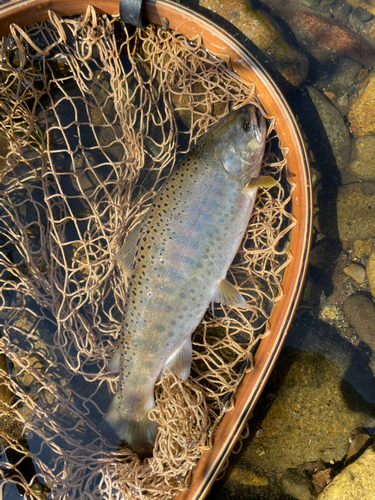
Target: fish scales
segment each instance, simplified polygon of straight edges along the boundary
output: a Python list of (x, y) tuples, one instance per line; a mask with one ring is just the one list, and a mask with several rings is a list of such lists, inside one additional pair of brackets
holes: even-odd
[[(228, 115), (205, 136), (166, 181), (146, 215), (127, 238), (119, 257), (125, 269), (128, 281), (124, 319), (124, 335), (112, 362), (112, 370), (120, 372), (119, 387), (106, 418), (114, 426), (120, 437), (135, 449), (141, 449), (147, 443), (153, 443), (156, 431), (155, 423), (148, 420), (148, 413), (154, 406), (154, 385), (167, 366), (184, 380), (189, 376), (191, 362), (191, 337), (211, 301), (220, 301), (243, 307), (247, 304), (237, 290), (225, 280), (226, 273), (240, 245), (252, 211), (257, 191), (249, 185), (252, 178), (258, 176), (265, 143), (265, 125), (263, 117), (253, 106), (247, 106)], [(224, 141), (232, 127), (241, 127), (246, 142), (245, 153), (232, 147), (233, 151), (217, 152), (216, 135)], [(252, 131), (251, 137), (245, 137)]]

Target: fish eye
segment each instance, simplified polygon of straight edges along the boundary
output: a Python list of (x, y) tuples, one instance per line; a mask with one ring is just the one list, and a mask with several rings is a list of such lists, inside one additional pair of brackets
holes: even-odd
[(246, 132), (248, 131), (246, 130), (248, 130), (250, 126), (250, 122), (247, 118), (243, 118), (241, 122), (241, 126), (243, 131)]

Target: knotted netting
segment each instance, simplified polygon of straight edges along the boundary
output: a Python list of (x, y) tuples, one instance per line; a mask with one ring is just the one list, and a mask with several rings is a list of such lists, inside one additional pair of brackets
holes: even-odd
[(260, 193), (244, 240), (229, 273), (248, 303), (246, 311), (221, 306), (207, 312), (193, 337), (193, 361), (191, 378), (185, 383), (169, 373), (156, 386), (156, 408), (150, 413), (160, 426), (153, 457), (141, 458), (125, 446), (103, 418), (119, 382), (107, 367), (123, 333), (122, 317), (126, 282), (114, 258), (128, 232), (149, 207), (153, 197), (180, 158), (194, 145), (198, 138), (231, 109), (250, 102), (258, 105), (253, 86), (229, 70), (221, 59), (206, 51), (199, 36), (193, 39), (152, 25), (142, 31), (125, 25), (116, 17), (99, 16), (91, 6), (83, 17), (60, 19), (51, 11), (49, 20), (23, 29), (12, 24), (10, 35), (2, 38), (0, 66), (0, 379), (0, 439), (3, 451), (0, 472), (2, 492), (11, 492), (11, 482), (27, 497), (59, 499), (172, 498), (188, 486), (190, 474), (205, 449), (209, 447), (222, 415), (233, 406), (233, 396), (244, 372), (250, 368), (253, 346), (267, 333), (267, 321), (280, 295), (283, 270), (291, 258), (288, 252), (288, 234), (294, 222), (290, 209), (292, 183), (288, 180), (285, 158), (273, 128), (274, 118), (268, 117), (268, 140), (262, 173), (276, 177), (277, 185)]

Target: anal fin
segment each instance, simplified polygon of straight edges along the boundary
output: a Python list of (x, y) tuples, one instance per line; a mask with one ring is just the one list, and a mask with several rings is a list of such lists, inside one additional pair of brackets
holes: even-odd
[(230, 283), (227, 279), (223, 279), (219, 285), (212, 299), (212, 302), (218, 302), (224, 304), (241, 308), (246, 309), (246, 301), (244, 298), (234, 285)]
[[(192, 348), (191, 337), (182, 344), (182, 345), (168, 360), (165, 366), (167, 368), (172, 372), (179, 376), (183, 381), (187, 380), (190, 374), (192, 358)], [(159, 376), (163, 376), (164, 368)]]

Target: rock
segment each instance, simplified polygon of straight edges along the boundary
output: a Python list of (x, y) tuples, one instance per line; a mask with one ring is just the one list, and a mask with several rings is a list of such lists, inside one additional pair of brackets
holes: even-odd
[(353, 463), (344, 468), (342, 472), (335, 477), (327, 486), (319, 496), (317, 500), (373, 500), (375, 497), (375, 483), (374, 479), (375, 461), (375, 454), (374, 447), (371, 446)]
[(286, 493), (290, 495), (294, 498), (298, 500), (309, 500), (312, 498), (310, 490), (311, 490), (311, 485), (310, 481), (306, 475), (302, 472), (297, 469), (287, 469), (283, 474), (281, 478), (282, 487)]
[(316, 86), (319, 90), (324, 91), (328, 90), (337, 94), (337, 99), (339, 99), (343, 96), (347, 96), (348, 88), (353, 84), (356, 77), (362, 68), (361, 64), (345, 57), (340, 57), (337, 62), (333, 67), (333, 71), (322, 77), (316, 82)]
[(367, 276), (369, 284), (369, 288), (372, 295), (375, 297), (375, 251), (373, 251), (370, 256), (366, 267)]
[(355, 436), (351, 443), (345, 460), (345, 464), (347, 464), (355, 459), (362, 454), (365, 449), (373, 442), (373, 438), (369, 434), (365, 433), (360, 433)]
[(374, 15), (369, 12), (365, 9), (361, 7), (356, 7), (358, 8), (355, 8), (353, 13), (360, 22), (365, 23), (374, 19)]
[(375, 3), (371, 0), (348, 0), (348, 1), (352, 6), (356, 8), (361, 7), (362, 9), (375, 15)]
[(364, 80), (362, 81), (359, 93), (353, 100), (350, 109), (348, 117), (353, 133), (357, 136), (375, 135), (375, 70), (372, 70)]
[(324, 469), (320, 470), (314, 474), (313, 473), (312, 479), (314, 490), (315, 493), (318, 494), (322, 491), (327, 484), (331, 481), (333, 474), (333, 469), (331, 468), (322, 468)]
[(373, 245), (373, 241), (371, 237), (370, 239), (364, 240), (355, 240), (353, 244), (354, 250), (354, 256), (358, 258), (364, 258), (369, 256), (371, 252)]
[(343, 306), (344, 315), (361, 340), (368, 345), (373, 352), (375, 352), (375, 304), (372, 300), (365, 296), (360, 294), (354, 294), (347, 298)]
[(350, 168), (351, 172), (359, 178), (363, 180), (375, 180), (375, 136), (367, 135), (353, 141), (353, 147)]
[(312, 8), (318, 6), (320, 4), (320, 0), (300, 0), (300, 2)]
[(372, 66), (375, 62), (375, 51), (361, 38), (348, 29), (334, 21), (312, 13), (298, 12), (288, 12), (284, 17), (293, 30), (294, 34), (301, 45), (305, 45), (307, 50), (314, 56), (321, 60), (329, 60), (333, 51), (345, 56), (367, 66)]
[(305, 353), (288, 347), (281, 354), (265, 390), (261, 397), (263, 401), (258, 409), (267, 407), (265, 415), (257, 413), (257, 406), (250, 424), (250, 438), (244, 441), (238, 465), (245, 469), (251, 464), (255, 464), (266, 472), (271, 471), (282, 472), (288, 468), (296, 468), (300, 464), (320, 459), (326, 462), (341, 460), (347, 453), (349, 436), (353, 429), (362, 426), (374, 409), (343, 379), (340, 370), (331, 361), (316, 353)]
[(247, 0), (226, 1), (218, 0), (200, 0), (199, 4), (225, 18), (233, 24), (259, 48), (260, 52), (257, 56), (259, 60), (269, 72), (284, 91), (300, 87), (307, 77), (309, 66), (308, 60), (306, 56), (288, 44), (285, 39), (280, 28), (273, 18), (263, 11), (253, 9)]
[(252, 471), (243, 469), (238, 467), (234, 467), (231, 471), (228, 477), (233, 480), (243, 485), (250, 486), (268, 486), (268, 479), (265, 475), (258, 474)]
[(314, 87), (309, 87), (308, 92), (313, 102), (325, 131), (336, 162), (337, 166), (340, 171), (345, 170), (348, 165), (348, 160), (350, 156), (351, 146), (351, 140), (349, 131), (340, 113), (325, 95)]
[[(341, 186), (338, 190), (336, 204), (338, 233), (341, 241), (347, 240), (363, 240), (371, 238), (375, 236), (375, 194), (370, 194), (373, 186), (372, 183), (366, 182)], [(326, 234), (335, 230), (335, 221), (327, 220), (326, 227), (322, 231)], [(320, 219), (326, 217), (334, 217), (334, 212), (330, 214), (323, 206), (320, 215)], [(333, 208), (328, 202), (327, 208)]]
[(348, 266), (348, 267), (344, 268), (344, 272), (359, 284), (363, 283), (366, 277), (366, 273), (364, 268), (360, 265), (353, 263)]

